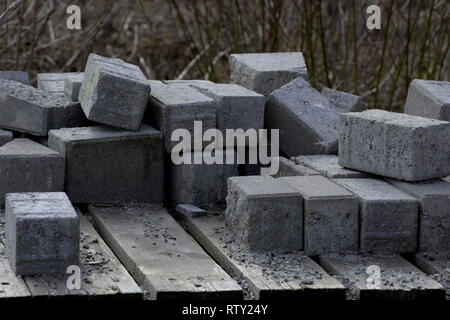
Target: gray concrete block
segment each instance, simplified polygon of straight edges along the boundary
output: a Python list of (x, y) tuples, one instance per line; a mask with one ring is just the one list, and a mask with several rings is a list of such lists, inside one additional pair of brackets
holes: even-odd
[(448, 182), (450, 182), (450, 176), (446, 176), (448, 177), (446, 177), (442, 179)]
[(264, 111), (265, 97), (241, 86), (234, 84), (219, 84), (202, 82), (190, 85), (216, 101), (216, 127), (225, 135), (225, 129), (241, 129), (246, 130), (251, 128), (256, 130), (264, 128)]
[(62, 192), (54, 193), (11, 193), (6, 196), (6, 233), (8, 257), (13, 270), (16, 275), (52, 274), (57, 273), (65, 274), (70, 265), (79, 265), (79, 248), (80, 234), (79, 219), (66, 194)]
[(369, 110), (359, 113), (341, 113), (340, 124), (339, 155), (339, 164), (347, 168), (358, 170), (407, 181), (418, 181), (444, 177), (450, 173), (450, 123), (442, 121), (380, 110)]
[(90, 54), (87, 62), (83, 80), (78, 97), (84, 112), (89, 120), (112, 126), (129, 130), (139, 130), (148, 101), (150, 92), (150, 86), (145, 76), (139, 67), (125, 62), (119, 59), (102, 57), (94, 54)]
[(200, 205), (225, 202), (226, 194), (226, 182), (229, 177), (239, 176), (238, 165), (236, 162), (236, 153), (232, 150), (224, 150), (223, 152), (217, 151), (217, 156), (226, 159), (227, 155), (234, 160), (234, 164), (225, 164), (225, 160), (222, 164), (208, 164), (202, 161), (202, 164), (195, 164), (193, 160), (197, 157), (201, 158), (203, 154), (202, 151), (195, 151), (190, 153), (191, 164), (184, 164), (176, 165), (169, 159), (170, 163), (169, 168), (169, 189), (171, 200), (177, 203), (187, 203), (195, 205)]
[(417, 248), (418, 222), (418, 214), (419, 206), (417, 200), (413, 197), (381, 180), (371, 179), (334, 179), (333, 181), (344, 187), (359, 197), (360, 205), (360, 251), (367, 252), (402, 253), (411, 252), (415, 252)]
[(450, 183), (443, 180), (434, 180), (416, 183), (408, 183), (390, 179), (387, 181), (397, 188), (415, 197), (419, 202), (420, 207), (419, 220), (419, 251), (430, 252), (450, 252)]
[(37, 78), (37, 88), (39, 89), (60, 97), (64, 97), (64, 93), (65, 79), (69, 77), (73, 77), (73, 76), (77, 77), (80, 73), (71, 72), (69, 73), (38, 73)]
[(0, 80), (0, 127), (17, 131), (24, 132), (40, 136), (46, 136), (49, 130), (64, 127), (70, 127), (83, 125), (86, 120), (79, 103), (72, 102), (65, 99), (21, 83), (14, 81)]
[(5, 144), (13, 139), (13, 133), (10, 131), (5, 130), (1, 129), (0, 130), (0, 146), (4, 145)]
[(295, 161), (301, 165), (312, 169), (325, 176), (329, 178), (367, 178), (369, 175), (365, 173), (358, 171), (347, 169), (338, 164), (339, 160), (336, 155), (311, 155), (307, 156), (301, 156), (295, 157)]
[(146, 125), (142, 125), (139, 131), (126, 131), (104, 126), (77, 128), (66, 128), (49, 131), (49, 147), (59, 152), (65, 156), (66, 164), (66, 171), (65, 190), (72, 202), (77, 203), (111, 203), (138, 202), (159, 203), (163, 201), (164, 179), (164, 165), (161, 133), (155, 129)]
[(358, 241), (359, 227), (358, 223), (359, 215), (358, 198), (349, 191), (326, 178), (321, 176), (299, 176), (295, 177), (283, 177), (278, 180), (285, 182), (300, 193), (304, 199), (304, 250), (307, 255), (316, 255), (330, 253), (354, 253), (358, 252)]
[(336, 90), (330, 88), (324, 87), (320, 93), (326, 98), (341, 112), (359, 112), (367, 110), (367, 106), (361, 97), (348, 93)]
[(411, 83), (409, 87), (404, 113), (414, 115), (435, 119), (450, 121), (450, 82), (414, 79)]
[(28, 139), (15, 139), (0, 147), (0, 205), (3, 205), (6, 193), (29, 192), (43, 192), (64, 191), (64, 186), (65, 169), (63, 156), (57, 152)]
[(82, 82), (84, 77), (84, 73), (80, 73), (75, 75), (66, 77), (64, 83), (64, 94), (65, 98), (71, 101), (78, 101), (79, 92), (81, 87)]
[[(202, 121), (202, 125), (203, 131), (212, 128), (216, 128), (216, 120), (215, 101), (208, 97), (189, 85), (184, 83), (166, 83), (159, 81), (149, 81), (152, 87), (151, 96), (144, 120), (163, 133), (165, 141), (165, 149), (167, 153), (171, 152), (173, 147), (178, 144), (178, 141), (171, 141), (172, 132), (177, 129), (186, 129), (190, 132), (192, 138), (194, 131), (194, 121)], [(199, 149), (194, 146), (192, 140), (192, 150)], [(201, 145), (201, 149), (209, 143)]]
[(334, 106), (307, 82), (303, 78), (298, 78), (270, 94), (267, 100), (265, 108), (265, 126), (270, 129), (280, 129), (280, 149), (289, 156), (293, 156), (309, 154), (333, 154), (337, 152), (339, 115)]
[(232, 54), (229, 59), (231, 74), (231, 82), (235, 83), (266, 96), (298, 77), (302, 77), (308, 80), (308, 74), (306, 65), (303, 56), (301, 52), (284, 52), (280, 53), (260, 53), (238, 54)]
[(10, 80), (20, 82), (27, 85), (30, 85), (29, 77), (28, 72), (18, 71), (0, 71), (0, 79), (6, 80)]
[(285, 251), (301, 250), (303, 246), (303, 199), (299, 192), (281, 181), (269, 176), (247, 176), (245, 177), (233, 177), (227, 180), (228, 193), (226, 198), (227, 206), (225, 213), (225, 221), (233, 234), (236, 241), (249, 250), (254, 251), (261, 251), (279, 249)]
[(279, 165), (279, 169), (277, 173), (278, 174), (273, 175), (273, 177), (280, 177), (301, 176), (318, 175), (320, 174), (316, 171), (312, 169), (306, 167), (291, 160), (287, 159), (284, 157), (278, 157)]
[(176, 211), (180, 214), (186, 217), (201, 217), (206, 215), (207, 211), (200, 208), (196, 206), (189, 204), (177, 204), (175, 208)]

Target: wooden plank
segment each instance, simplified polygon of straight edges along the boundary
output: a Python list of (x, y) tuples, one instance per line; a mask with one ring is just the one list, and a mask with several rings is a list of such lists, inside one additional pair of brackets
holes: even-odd
[(97, 229), (132, 275), (141, 286), (148, 290), (151, 299), (241, 299), (243, 295), (241, 287), (192, 239), (170, 215), (167, 211), (158, 205), (143, 205), (132, 207), (122, 208), (89, 206), (89, 211), (96, 222)]
[(68, 277), (72, 274), (60, 275), (50, 275), (26, 276), (25, 281), (34, 299), (35, 298), (45, 298), (100, 299), (143, 299), (143, 295), (142, 291), (131, 276), (96, 231), (84, 215), (78, 211), (80, 218), (80, 229), (81, 233), (80, 252), (81, 290), (72, 289), (68, 289), (67, 284)]
[[(400, 256), (388, 255), (348, 254), (349, 255), (338, 255), (320, 256), (319, 260), (321, 264), (327, 271), (344, 279), (343, 282), (355, 293), (356, 297), (362, 300), (383, 299), (409, 300), (416, 299), (444, 299), (445, 295), (445, 291), (442, 285), (429, 278), (420, 270)], [(379, 268), (379, 277), (370, 273), (370, 269), (375, 270)], [(379, 282), (370, 280), (379, 279)]]
[[(231, 236), (225, 227), (223, 212), (220, 208), (210, 208), (208, 214), (202, 217), (191, 217), (185, 216), (181, 218), (182, 224), (219, 264), (230, 274), (234, 277), (242, 279), (247, 283), (251, 292), (251, 298), (260, 299), (299, 298), (310, 298), (317, 297), (333, 299), (345, 299), (345, 288), (337, 280), (330, 276), (316, 263), (301, 252), (297, 253), (281, 253), (272, 255), (269, 253), (251, 254), (239, 249), (237, 244), (230, 242)], [(272, 268), (270, 262), (278, 261), (278, 271)]]
[(22, 278), (15, 276), (12, 270), (7, 257), (6, 247), (5, 226), (5, 216), (4, 211), (0, 210), (0, 301), (12, 299), (26, 299), (31, 297), (29, 290)]

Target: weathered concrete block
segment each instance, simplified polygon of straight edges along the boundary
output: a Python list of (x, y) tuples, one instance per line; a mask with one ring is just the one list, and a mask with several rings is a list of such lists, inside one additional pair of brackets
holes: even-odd
[(10, 80), (15, 81), (28, 85), (30, 85), (29, 76), (27, 72), (19, 71), (0, 71), (0, 79), (6, 80)]
[(10, 131), (5, 130), (1, 129), (0, 130), (0, 146), (4, 145), (5, 144), (13, 139), (13, 133)]
[(236, 240), (249, 250), (255, 251), (280, 249), (289, 251), (294, 250), (299, 250), (303, 248), (303, 199), (299, 192), (278, 179), (268, 176), (249, 176), (245, 177), (230, 177), (227, 182), (228, 192), (226, 200), (227, 206), (225, 213), (226, 223), (232, 232)]
[(89, 120), (128, 130), (138, 130), (141, 124), (144, 113), (148, 102), (150, 91), (150, 86), (145, 76), (139, 67), (125, 62), (119, 59), (102, 57), (94, 54), (90, 54), (87, 62), (83, 80), (78, 97), (84, 112)]
[(335, 182), (341, 185), (359, 197), (360, 205), (360, 251), (365, 252), (375, 252), (398, 253), (415, 252), (417, 248), (418, 220), (418, 203), (416, 199), (402, 191), (395, 188), (386, 182), (381, 180), (371, 179), (334, 179)]
[(164, 179), (164, 168), (162, 142), (162, 136), (160, 132), (153, 128), (143, 124), (139, 131), (125, 131), (104, 126), (77, 128), (66, 128), (49, 131), (49, 147), (59, 152), (65, 156), (66, 164), (66, 171), (65, 190), (72, 202), (77, 203), (111, 203), (138, 202), (159, 203), (163, 201)]
[(70, 72), (72, 73), (39, 73), (37, 76), (37, 85), (38, 89), (45, 91), (52, 94), (60, 97), (64, 97), (64, 92), (65, 80), (66, 78), (75, 77), (84, 73), (76, 73)]
[(207, 211), (200, 208), (196, 206), (189, 204), (177, 204), (175, 208), (176, 211), (180, 214), (186, 217), (199, 217), (207, 215)]
[[(170, 159), (169, 179), (170, 183), (169, 185), (171, 200), (177, 203), (187, 203), (197, 205), (225, 202), (226, 194), (226, 182), (229, 177), (239, 176), (238, 165), (236, 162), (236, 153), (232, 150), (224, 150), (223, 152), (217, 151), (214, 155), (218, 158), (224, 159), (222, 164), (208, 164), (202, 161), (202, 164), (195, 164), (194, 159), (202, 159), (203, 155), (202, 151), (194, 151), (185, 156), (190, 158), (191, 164), (184, 164), (175, 165)], [(227, 156), (234, 159), (234, 164), (224, 164)]]
[(308, 154), (332, 154), (337, 152), (338, 138), (338, 130), (339, 116), (334, 106), (307, 82), (301, 78), (297, 78), (288, 84), (273, 92), (268, 98), (266, 103), (265, 120), (265, 126), (270, 129), (280, 129), (280, 149), (289, 156), (303, 155)]
[[(216, 128), (216, 118), (215, 101), (208, 97), (189, 85), (184, 83), (164, 83), (160, 81), (149, 81), (152, 87), (152, 91), (151, 96), (145, 117), (145, 121), (161, 131), (164, 135), (166, 152), (170, 153), (178, 141), (171, 141), (172, 132), (177, 129), (185, 129), (189, 131), (192, 138), (194, 131), (194, 121), (202, 121), (202, 127), (203, 131), (212, 128)], [(207, 143), (202, 145), (198, 148), (195, 147), (192, 140), (192, 150), (198, 150), (203, 148)]]
[(446, 121), (450, 121), (450, 82), (414, 79), (410, 84), (404, 112), (407, 114), (442, 120)]
[(419, 220), (419, 251), (430, 252), (446, 252), (450, 251), (450, 183), (443, 180), (434, 180), (416, 183), (408, 183), (390, 179), (389, 182), (397, 188), (404, 191), (418, 199), (420, 207)]
[(70, 127), (83, 125), (86, 120), (82, 111), (79, 103), (75, 103), (27, 85), (14, 81), (0, 80), (0, 127), (4, 128), (28, 133), (39, 136), (46, 136), (49, 130), (64, 127)]
[(308, 78), (307, 68), (303, 56), (301, 52), (286, 52), (282, 53), (261, 53), (239, 54), (232, 54), (229, 59), (231, 72), (231, 82), (235, 83), (266, 96), (298, 77)]
[(295, 158), (295, 161), (304, 166), (312, 169), (329, 178), (367, 178), (368, 174), (361, 172), (344, 168), (338, 162), (340, 161), (336, 155), (310, 155), (308, 156), (299, 156)]
[(280, 177), (301, 176), (318, 175), (320, 174), (316, 171), (312, 169), (306, 167), (300, 164), (298, 164), (291, 160), (287, 159), (283, 157), (278, 157), (279, 165), (279, 169), (277, 173), (278, 174), (273, 175), (273, 177)]
[(219, 84), (203, 82), (192, 84), (192, 86), (216, 101), (216, 126), (224, 135), (226, 129), (241, 129), (246, 130), (251, 128), (256, 130), (264, 128), (264, 111), (265, 97), (245, 88), (235, 84)]
[(450, 173), (450, 123), (442, 121), (380, 110), (370, 110), (359, 113), (347, 113), (341, 114), (340, 125), (339, 154), (339, 164), (345, 167), (407, 181), (417, 181), (444, 177)]
[(79, 92), (81, 87), (82, 82), (84, 77), (84, 73), (80, 73), (75, 75), (66, 77), (64, 83), (64, 94), (65, 98), (71, 101), (78, 101)]
[(28, 139), (15, 139), (0, 147), (0, 205), (3, 205), (6, 193), (25, 192), (43, 192), (64, 191), (64, 186), (65, 169), (63, 156), (57, 152)]
[(278, 180), (285, 182), (300, 193), (304, 199), (304, 250), (307, 255), (316, 255), (330, 253), (339, 253), (358, 252), (358, 219), (359, 215), (358, 198), (349, 191), (326, 178), (321, 176), (299, 176), (295, 177), (283, 177)]
[(6, 232), (8, 257), (13, 270), (16, 275), (27, 275), (60, 273), (65, 274), (69, 265), (79, 265), (79, 248), (80, 234), (79, 219), (66, 194), (62, 192), (54, 193), (11, 193), (6, 196)]
[(326, 98), (341, 112), (359, 112), (367, 110), (367, 106), (361, 97), (348, 93), (324, 87), (320, 93)]

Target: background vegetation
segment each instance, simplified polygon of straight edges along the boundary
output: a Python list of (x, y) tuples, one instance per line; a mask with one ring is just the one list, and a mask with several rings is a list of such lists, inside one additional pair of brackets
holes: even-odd
[[(151, 79), (204, 78), (219, 82), (229, 82), (228, 57), (229, 53), (286, 51), (302, 51), (306, 59), (311, 82), (317, 89), (326, 86), (362, 95), (372, 107), (398, 111), (402, 109), (410, 81), (415, 78), (442, 80), (449, 81), (450, 2), (446, 0), (331, 0), (327, 1), (313, 0), (108, 0), (0, 0), (0, 14), (16, 4), (0, 22), (0, 70), (27, 70), (34, 79), (38, 72), (83, 71), (87, 55), (91, 52), (122, 59), (138, 65)], [(66, 27), (66, 10), (69, 4), (78, 4), (82, 11), (82, 31), (68, 31)], [(381, 8), (381, 30), (370, 31), (366, 27), (366, 7), (377, 3)]]

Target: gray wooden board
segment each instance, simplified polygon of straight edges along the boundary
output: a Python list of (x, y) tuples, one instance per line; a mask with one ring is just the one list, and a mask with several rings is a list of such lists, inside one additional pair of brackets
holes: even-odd
[(53, 298), (57, 297), (61, 298), (84, 299), (143, 299), (143, 295), (142, 291), (135, 281), (97, 232), (85, 216), (79, 210), (78, 213), (80, 220), (80, 255), (81, 287), (79, 290), (75, 289), (68, 289), (67, 281), (71, 274), (61, 275), (50, 275), (26, 276), (25, 281), (34, 299), (35, 298)]
[(27, 286), (22, 278), (16, 276), (11, 269), (7, 256), (6, 248), (5, 231), (5, 216), (4, 211), (0, 210), (0, 301), (4, 299), (10, 299), (27, 298), (32, 297), (30, 293)]
[(287, 272), (282, 271), (283, 268), (278, 268), (279, 272), (271, 269), (265, 258), (272, 259), (272, 254), (253, 254), (247, 253), (230, 243), (228, 232), (224, 225), (223, 210), (210, 208), (208, 214), (203, 217), (191, 217), (185, 216), (181, 218), (182, 224), (221, 266), (234, 277), (245, 280), (253, 294), (255, 299), (304, 298), (312, 298), (316, 297), (334, 299), (345, 299), (345, 287), (332, 277), (327, 274), (320, 266), (302, 252), (294, 253), (275, 254), (273, 261), (281, 261), (280, 265), (286, 263)]
[(242, 289), (200, 246), (190, 235), (186, 233), (165, 209), (158, 205), (141, 205), (132, 207), (98, 207), (90, 206), (89, 211), (93, 217), (100, 233), (122, 262), (144, 289), (148, 290), (150, 299), (241, 299), (243, 295)]
[[(391, 255), (350, 254), (345, 255), (335, 255), (319, 256), (320, 263), (327, 271), (344, 279), (347, 286), (355, 291), (360, 300), (371, 299), (394, 299), (405, 300), (429, 298), (430, 299), (444, 299), (445, 295), (445, 291), (442, 285), (430, 278), (426, 276), (423, 272), (400, 256)], [(375, 274), (371, 274), (371, 270), (376, 270), (378, 267), (380, 272), (378, 277)], [(375, 280), (378, 278), (380, 282), (370, 280)]]

